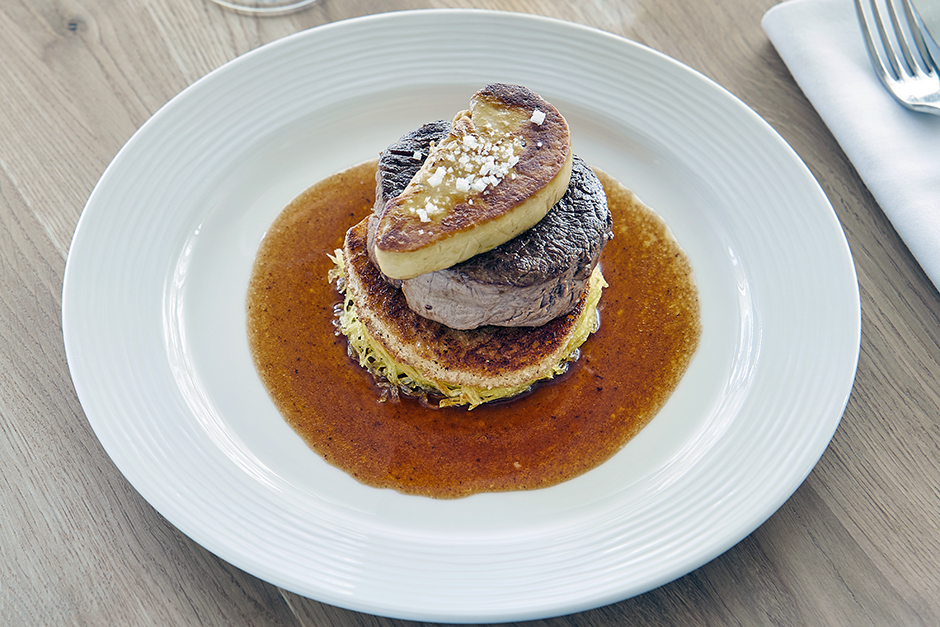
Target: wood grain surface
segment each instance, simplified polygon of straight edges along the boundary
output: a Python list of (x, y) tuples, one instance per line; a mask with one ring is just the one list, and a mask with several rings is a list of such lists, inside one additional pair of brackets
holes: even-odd
[(321, 0), (309, 9), (284, 17), (256, 18), (228, 12), (205, 0), (4, 0), (0, 6), (0, 625), (165, 625), (398, 626), (412, 623), (341, 610), (276, 588), (219, 559), (176, 530), (136, 493), (106, 455), (88, 424), (71, 383), (62, 340), (61, 289), (69, 243), (85, 201), (110, 160), (149, 116), (189, 84), (232, 58), (287, 34), (337, 20), (378, 12), (427, 7), (475, 7), (537, 13), (591, 25), (638, 41), (686, 63), (718, 82), (762, 115), (796, 150), (822, 185), (845, 229), (857, 266), (862, 308), (861, 354), (855, 386), (839, 430), (815, 470), (785, 505), (749, 537), (704, 567), (646, 594), (588, 612), (530, 623), (543, 626), (684, 625), (940, 625), (940, 297), (901, 241), (761, 30), (760, 19), (775, 0), (595, 0), (568, 3), (555, 0)]

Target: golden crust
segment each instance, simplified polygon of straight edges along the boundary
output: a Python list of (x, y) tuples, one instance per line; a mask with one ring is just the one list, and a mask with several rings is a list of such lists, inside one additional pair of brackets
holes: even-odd
[[(404, 279), (448, 267), (501, 244), (537, 223), (567, 190), (572, 158), (568, 124), (556, 108), (523, 86), (493, 84), (476, 93), (471, 100), (471, 109), (455, 116), (452, 132), (433, 149), (419, 172), (401, 195), (388, 201), (380, 211), (374, 250), (376, 261), (387, 276)], [(457, 167), (454, 162), (469, 151), (465, 146), (467, 136), (485, 141), (501, 139), (500, 148), (494, 148), (496, 162), (512, 163), (508, 172), (493, 178), (486, 189), (461, 190), (453, 183), (458, 179), (467, 180), (466, 172), (454, 175), (443, 184), (433, 184), (435, 171), (443, 167)]]
[(471, 330), (456, 330), (417, 315), (408, 306), (402, 293), (387, 282), (369, 258), (366, 247), (368, 222), (367, 218), (347, 231), (344, 247), (346, 289), (356, 306), (359, 318), (371, 335), (396, 360), (408, 364), (430, 379), (453, 385), (493, 388), (523, 385), (548, 375), (567, 355), (569, 341), (587, 304), (587, 292), (571, 312), (539, 327), (532, 328), (487, 326)]

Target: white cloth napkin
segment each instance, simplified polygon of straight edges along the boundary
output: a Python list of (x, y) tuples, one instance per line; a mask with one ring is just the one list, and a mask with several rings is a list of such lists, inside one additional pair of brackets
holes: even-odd
[(902, 107), (886, 92), (874, 73), (866, 52), (852, 0), (788, 0), (770, 9), (763, 17), (762, 26), (796, 81), (829, 128), (883, 210), (935, 286), (940, 290), (940, 116), (912, 112)]

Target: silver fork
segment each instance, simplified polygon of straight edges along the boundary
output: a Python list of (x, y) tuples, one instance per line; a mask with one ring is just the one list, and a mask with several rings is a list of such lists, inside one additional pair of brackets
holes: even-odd
[(869, 11), (864, 10), (861, 0), (855, 0), (856, 10), (871, 61), (877, 75), (888, 91), (903, 105), (912, 110), (940, 115), (940, 80), (937, 65), (925, 43), (909, 0), (897, 0), (903, 6), (903, 23), (894, 0), (884, 0), (884, 10), (888, 15), (892, 28), (890, 33), (885, 26), (878, 0), (869, 0)]

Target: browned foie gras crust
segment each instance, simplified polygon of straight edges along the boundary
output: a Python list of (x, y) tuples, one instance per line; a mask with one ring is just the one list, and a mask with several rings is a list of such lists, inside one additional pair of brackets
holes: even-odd
[[(474, 98), (524, 112), (527, 118), (536, 109), (546, 115), (541, 123), (528, 122), (519, 129), (525, 145), (515, 169), (515, 179), (505, 179), (484, 194), (473, 195), (473, 204), (458, 203), (442, 219), (439, 226), (432, 229), (424, 227), (416, 218), (396, 213), (393, 209), (405, 199), (405, 194), (388, 202), (382, 213), (383, 222), (377, 234), (377, 241), (382, 249), (392, 252), (409, 252), (427, 247), (431, 243), (503, 216), (541, 190), (563, 170), (571, 158), (570, 132), (567, 122), (555, 107), (527, 88), (518, 85), (492, 84), (475, 93)], [(468, 118), (464, 112), (455, 119), (452, 133), (459, 137), (463, 134), (461, 126), (466, 125)]]
[(371, 261), (367, 251), (368, 218), (348, 230), (344, 245), (344, 273), (347, 291), (356, 305), (358, 317), (374, 340), (380, 343), (393, 358), (414, 367), (427, 378), (452, 385), (465, 385), (486, 388), (512, 387), (525, 384), (543, 376), (566, 357), (567, 344), (587, 303), (586, 291), (572, 311), (539, 327), (504, 327), (486, 326), (470, 330), (456, 330), (415, 314), (409, 307), (401, 291), (390, 285)]

